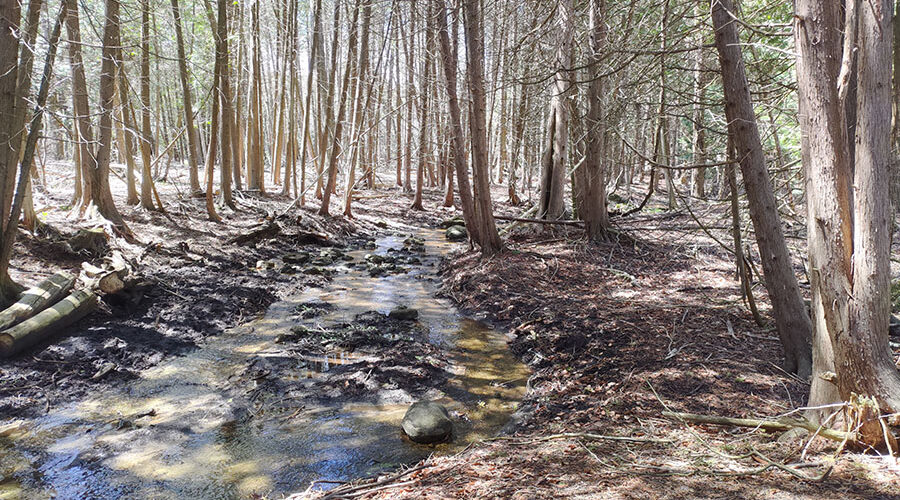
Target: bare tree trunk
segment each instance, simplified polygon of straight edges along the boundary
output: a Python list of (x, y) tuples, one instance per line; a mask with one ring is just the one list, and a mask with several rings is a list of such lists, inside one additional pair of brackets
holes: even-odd
[[(232, 96), (230, 82), (228, 38), (228, 0), (218, 0), (218, 16), (219, 20), (217, 24), (218, 37), (221, 42), (221, 54), (217, 53), (217, 57), (221, 57), (221, 70), (219, 78), (220, 92), (218, 96), (221, 101), (220, 107), (221, 113), (220, 123), (221, 135), (221, 151), (220, 184), (223, 203), (233, 210), (237, 208), (233, 199), (232, 186), (232, 177), (233, 159), (236, 155), (235, 146), (232, 136), (234, 132), (234, 111), (232, 103)], [(259, 179), (262, 184), (262, 173), (259, 171)], [(260, 184), (261, 191), (263, 186)]]
[[(331, 159), (327, 157), (328, 148), (334, 145), (334, 105), (335, 95), (338, 90), (335, 82), (337, 73), (339, 46), (341, 0), (335, 0), (333, 20), (333, 33), (331, 47), (330, 69), (325, 87), (326, 96), (324, 102), (325, 123), (319, 135), (319, 149), (321, 157), (320, 166), (324, 171), (326, 164), (330, 164)], [(316, 198), (322, 199), (324, 182), (323, 181), (324, 173), (320, 170), (317, 174)], [(324, 56), (319, 59), (320, 63), (320, 92), (322, 89), (322, 77), (325, 71)]]
[(351, 144), (353, 148), (347, 169), (345, 181), (344, 202), (344, 215), (352, 218), (352, 196), (356, 179), (356, 165), (361, 159), (362, 153), (361, 138), (366, 116), (367, 99), (365, 95), (368, 80), (369, 54), (369, 37), (371, 14), (371, 2), (367, 0), (360, 0), (365, 3), (362, 5), (363, 15), (361, 29), (361, 40), (355, 81), (355, 110), (351, 135)]
[(438, 34), (438, 39), (442, 65), (447, 91), (450, 120), (450, 136), (453, 161), (459, 187), (459, 196), (463, 211), (463, 215), (469, 234), (470, 239), (480, 245), (479, 225), (476, 223), (475, 208), (469, 181), (465, 149), (465, 134), (462, 127), (461, 114), (457, 92), (457, 79), (456, 60), (453, 56), (447, 25), (447, 14), (444, 0), (431, 0), (436, 2), (437, 9), (436, 18)]
[[(420, 110), (418, 159), (416, 173), (416, 186), (414, 199), (411, 208), (415, 210), (424, 210), (422, 203), (422, 194), (426, 165), (429, 155), (428, 144), (429, 128), (428, 124), (429, 112), (429, 93), (431, 62), (429, 52), (432, 48), (433, 31), (431, 27), (431, 14), (430, 10), (426, 15), (425, 30), (425, 43), (423, 49), (424, 54), (422, 67), (421, 94), (419, 100)], [(416, 1), (413, 0), (413, 7)]]
[(124, 76), (124, 66), (120, 65), (117, 72), (118, 91), (114, 96), (114, 106), (119, 109), (119, 120), (116, 121), (117, 139), (119, 145), (118, 149), (123, 156), (127, 165), (126, 180), (127, 188), (127, 196), (126, 203), (133, 206), (141, 202), (137, 192), (135, 173), (137, 168), (134, 159), (133, 143), (131, 138), (133, 127), (129, 114), (128, 93), (126, 86), (126, 80)]
[(585, 161), (580, 174), (583, 187), (580, 214), (585, 223), (586, 238), (594, 241), (605, 239), (609, 226), (609, 219), (607, 211), (606, 168), (603, 157), (605, 149), (606, 121), (603, 100), (605, 96), (604, 83), (599, 66), (606, 41), (606, 22), (604, 18), (605, 9), (604, 0), (591, 0), (590, 11), (592, 64), (589, 69), (590, 81), (588, 93), (587, 144)]
[(464, 4), (467, 71), (467, 75), (471, 99), (470, 114), (470, 132), (472, 147), (473, 171), (473, 193), (475, 213), (474, 220), (483, 256), (490, 256), (502, 251), (502, 243), (496, 228), (491, 199), (489, 171), (487, 157), (484, 74), (484, 37), (483, 16), (480, 5), (480, 0), (465, 0)]
[[(311, 35), (311, 47), (309, 57), (309, 65), (307, 79), (307, 94), (305, 99), (303, 130), (301, 134), (302, 150), (299, 159), (301, 165), (300, 192), (305, 193), (306, 162), (307, 158), (307, 149), (309, 142), (308, 138), (310, 134), (310, 116), (312, 113), (312, 102), (313, 88), (312, 86), (315, 62), (318, 60), (318, 53), (322, 50), (318, 43), (321, 36), (321, 0), (315, 0), (315, 5), (313, 13), (313, 31)], [(305, 205), (305, 195), (301, 194), (300, 204)], [(315, 162), (321, 162), (321, 153), (319, 158)], [(317, 82), (320, 86), (322, 82)]]
[(321, 206), (318, 211), (319, 215), (329, 215), (329, 206), (331, 195), (335, 189), (338, 162), (341, 156), (342, 150), (341, 139), (342, 141), (343, 124), (346, 113), (347, 101), (350, 90), (350, 78), (354, 71), (358, 40), (357, 31), (357, 24), (359, 12), (359, 0), (353, 7), (353, 17), (350, 23), (350, 30), (346, 60), (347, 68), (344, 74), (341, 88), (339, 108), (333, 136), (327, 173), (328, 179), (323, 193)]
[(723, 80), (723, 88), (726, 98), (725, 110), (730, 134), (733, 139), (746, 189), (750, 213), (759, 246), (766, 286), (772, 303), (773, 313), (785, 356), (785, 370), (806, 378), (813, 372), (810, 348), (811, 326), (791, 264), (771, 183), (769, 178), (745, 71), (731, 0), (712, 0), (712, 17)]
[(183, 37), (181, 15), (178, 0), (171, 0), (171, 6), (173, 14), (177, 48), (180, 82), (182, 87), (185, 124), (188, 147), (188, 153), (190, 188), (193, 193), (197, 193), (201, 191), (198, 172), (200, 161), (199, 141), (194, 123), (193, 108)]
[(264, 179), (263, 148), (261, 137), (262, 132), (261, 103), (262, 98), (261, 65), (261, 50), (259, 36), (259, 0), (256, 0), (252, 7), (252, 20), (251, 33), (253, 42), (252, 53), (252, 65), (250, 81), (249, 104), (249, 123), (247, 129), (247, 178), (248, 188), (264, 192)]
[(18, 214), (12, 219), (16, 181), (16, 174), (19, 170), (19, 151), (22, 145), (22, 128), (18, 122), (20, 116), (24, 124), (25, 94), (18, 84), (22, 83), (18, 73), (24, 69), (19, 67), (19, 32), (21, 17), (21, 10), (19, 2), (3, 2), (0, 6), (0, 237), (0, 244), (4, 248), (9, 247), (9, 251), (0, 255), (0, 305), (5, 308), (16, 301), (23, 287), (14, 282), (9, 275), (9, 262), (18, 227)]
[[(215, 60), (211, 93), (212, 99), (209, 138), (205, 168), (205, 176), (206, 190), (205, 199), (208, 219), (215, 222), (223, 222), (216, 210), (214, 199), (214, 173), (218, 150), (220, 110), (220, 81), (222, 72), (226, 70), (223, 66), (224, 52), (223, 43), (216, 22), (214, 27), (215, 47)], [(211, 8), (208, 8), (208, 14), (212, 20)]]
[(143, 164), (142, 169), (141, 196), (141, 206), (147, 210), (156, 210), (153, 199), (153, 195), (151, 170), (153, 133), (151, 127), (150, 104), (150, 66), (149, 31), (150, 27), (149, 12), (149, 0), (141, 0), (141, 38), (140, 91), (141, 113), (142, 124), (140, 144)]
[[(694, 100), (692, 118), (693, 135), (692, 140), (692, 162), (696, 165), (701, 165), (707, 163), (705, 130), (704, 121), (704, 111), (705, 89), (707, 81), (704, 65), (704, 50), (700, 49), (694, 54)], [(701, 167), (692, 170), (692, 193), (695, 198), (702, 199), (706, 198), (705, 182), (706, 168)], [(700, 20), (700, 7), (698, 2), (695, 12)]]
[(539, 217), (549, 219), (561, 219), (565, 211), (565, 191), (569, 118), (569, 106), (568, 102), (571, 84), (569, 70), (572, 58), (574, 30), (574, 0), (560, 0), (557, 9), (557, 48), (555, 64), (556, 68), (554, 91), (551, 107), (553, 113), (549, 161), (544, 163), (544, 171), (542, 175)]
[[(809, 401), (815, 405), (850, 399), (852, 394), (875, 398), (885, 414), (900, 411), (900, 379), (888, 345), (889, 302), (890, 210), (890, 88), (891, 46), (893, 1), (863, 2), (857, 12), (859, 40), (851, 40), (842, 48), (842, 33), (854, 32), (845, 28), (839, 3), (798, 0), (795, 4), (795, 31), (799, 52), (797, 68), (801, 115), (803, 161), (807, 186), (809, 261), (815, 323), (813, 343), (814, 375)], [(858, 95), (855, 103), (849, 101), (846, 85), (853, 76), (840, 70), (853, 72), (853, 53), (857, 54)], [(856, 106), (855, 136), (848, 135), (848, 115), (841, 98)], [(853, 15), (847, 15), (848, 26), (855, 22)], [(855, 154), (851, 154), (850, 143), (856, 143)]]
[[(80, 25), (78, 2), (68, 0), (67, 5), (68, 11), (66, 19), (66, 25), (69, 44), (69, 55), (72, 77), (73, 109), (74, 114), (73, 127), (76, 136), (79, 162), (81, 168), (82, 194), (79, 206), (79, 212), (83, 214), (93, 198), (91, 180), (88, 170), (96, 164), (96, 160), (90, 146), (94, 143), (93, 130), (91, 124), (87, 85), (81, 48)], [(0, 142), (4, 143), (2, 137), (0, 135)], [(6, 109), (3, 105), (0, 109)]]
[(406, 52), (407, 72), (406, 97), (406, 119), (407, 117), (404, 162), (404, 180), (403, 187), (406, 192), (410, 191), (411, 185), (412, 143), (412, 136), (413, 104), (415, 97), (415, 89), (414, 82), (415, 66), (414, 62), (415, 52), (416, 24), (416, 8), (415, 0), (410, 0), (410, 28), (408, 36), (403, 36), (404, 44), (404, 48)]

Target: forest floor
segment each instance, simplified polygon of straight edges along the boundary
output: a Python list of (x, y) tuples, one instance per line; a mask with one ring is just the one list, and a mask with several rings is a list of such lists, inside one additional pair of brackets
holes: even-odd
[[(663, 211), (661, 199), (633, 217), (613, 220), (616, 232), (608, 243), (586, 244), (577, 228), (527, 226), (511, 231), (503, 254), (484, 260), (474, 251), (458, 253), (444, 263), (442, 291), (464, 310), (513, 332), (512, 350), (533, 369), (527, 394), (507, 434), (450, 456), (435, 456), (401, 472), (369, 479), (337, 490), (364, 498), (810, 498), (900, 498), (900, 468), (894, 458), (836, 451), (840, 444), (820, 438), (811, 440), (752, 429), (693, 425), (663, 417), (663, 410), (733, 417), (766, 418), (797, 414), (808, 396), (808, 383), (782, 371), (779, 339), (771, 326), (758, 327), (743, 303), (733, 269), (733, 257), (712, 238), (730, 243), (727, 220), (717, 219), (728, 212), (722, 203), (695, 203), (692, 210)], [(802, 250), (803, 235), (793, 230), (801, 225), (788, 220), (788, 241)], [(763, 314), (771, 323), (764, 289), (758, 283), (755, 292)], [(511, 215), (522, 210), (497, 202), (497, 212)], [(696, 224), (700, 219), (711, 232), (706, 235)], [(494, 200), (505, 200), (507, 196), (497, 189)]]
[[(435, 456), (408, 469), (344, 486), (342, 491), (369, 498), (900, 498), (900, 471), (894, 459), (844, 452), (836, 456), (837, 444), (818, 439), (779, 440), (779, 435), (754, 430), (690, 425), (662, 417), (665, 410), (737, 417), (773, 417), (792, 413), (804, 404), (809, 385), (781, 371), (780, 345), (773, 328), (757, 326), (742, 303), (730, 255), (696, 226), (695, 216), (708, 223), (714, 236), (729, 242), (721, 204), (696, 203), (694, 215), (682, 210), (667, 212), (654, 203), (638, 215), (614, 220), (617, 231), (608, 243), (586, 244), (577, 228), (519, 226), (506, 236), (507, 251), (488, 260), (469, 250), (454, 254), (443, 266), (443, 293), (467, 312), (512, 332), (511, 348), (533, 371), (524, 401), (504, 437), (474, 445), (455, 455)], [(297, 249), (354, 245), (384, 231), (433, 226), (455, 214), (441, 205), (439, 192), (426, 192), (427, 213), (408, 210), (411, 194), (367, 193), (359, 202), (356, 219), (322, 218), (303, 208), (276, 218), (288, 204), (284, 198), (242, 194), (239, 212), (224, 212), (225, 224), (207, 222), (202, 199), (181, 199), (175, 183), (157, 183), (170, 216), (125, 206), (122, 182), (114, 181), (116, 201), (140, 242), (110, 242), (135, 262), (146, 282), (126, 297), (106, 299), (99, 310), (56, 339), (0, 365), (0, 415), (30, 417), (80, 397), (92, 389), (123, 384), (164, 359), (202, 346), (206, 339), (258, 315), (280, 297), (329, 279), (317, 274), (292, 275), (267, 271), (267, 263)], [(22, 232), (10, 273), (23, 283), (33, 283), (61, 268), (77, 272), (82, 261), (101, 257), (72, 252), (60, 239), (37, 238)], [(97, 223), (78, 218), (68, 210), (72, 181), (69, 165), (47, 165), (47, 191), (36, 195), (35, 204), (41, 218), (66, 236)], [(269, 223), (275, 217), (281, 228), (280, 236), (244, 246), (229, 242)], [(497, 214), (518, 215), (523, 210), (497, 201)], [(756, 288), (763, 315), (767, 314), (764, 290)], [(498, 187), (494, 200), (507, 199)]]

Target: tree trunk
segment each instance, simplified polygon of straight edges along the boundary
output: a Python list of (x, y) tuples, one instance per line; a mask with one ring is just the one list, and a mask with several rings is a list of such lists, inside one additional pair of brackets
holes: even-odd
[(350, 92), (350, 78), (353, 73), (357, 51), (357, 24), (359, 12), (358, 0), (353, 10), (353, 17), (350, 23), (350, 30), (346, 61), (347, 67), (344, 74), (341, 88), (338, 114), (334, 129), (327, 173), (327, 182), (323, 192), (322, 201), (319, 211), (319, 215), (328, 215), (330, 199), (335, 187), (336, 182), (338, 162), (341, 156), (342, 148), (341, 142), (348, 96)]
[(544, 171), (542, 175), (539, 217), (549, 219), (562, 219), (565, 211), (565, 186), (568, 149), (569, 106), (568, 101), (572, 82), (567, 68), (571, 66), (574, 30), (574, 0), (559, 0), (557, 12), (557, 48), (555, 64), (556, 69), (551, 110), (553, 114), (549, 158), (544, 164)]
[[(692, 120), (693, 135), (692, 140), (692, 162), (696, 165), (701, 165), (707, 163), (706, 146), (706, 137), (704, 123), (704, 110), (705, 90), (707, 79), (704, 64), (704, 50), (699, 49), (694, 56), (694, 89), (693, 93), (695, 101), (693, 105)], [(692, 170), (692, 196), (701, 200), (706, 198), (705, 180), (706, 174), (706, 169), (702, 167)], [(695, 12), (700, 20), (700, 3), (698, 2)], [(698, 35), (700, 39), (702, 43), (702, 35)]]
[(712, 18), (722, 72), (726, 117), (742, 172), (751, 216), (761, 257), (766, 287), (772, 303), (773, 313), (785, 356), (785, 370), (808, 378), (812, 370), (810, 347), (811, 325), (791, 264), (771, 183), (769, 178), (746, 75), (731, 0), (712, 0)]
[(152, 178), (151, 171), (153, 135), (151, 127), (150, 104), (150, 68), (149, 29), (150, 25), (149, 16), (149, 0), (141, 0), (141, 10), (142, 14), (141, 33), (140, 95), (142, 128), (140, 145), (143, 163), (141, 189), (141, 206), (147, 210), (156, 210), (153, 200)]
[(75, 282), (75, 277), (67, 272), (60, 272), (49, 277), (21, 294), (21, 298), (16, 303), (0, 312), (0, 331), (5, 330), (31, 317), (52, 305), (69, 293)]
[(48, 337), (59, 332), (77, 321), (95, 309), (97, 305), (97, 297), (93, 292), (77, 290), (52, 307), (21, 323), (0, 333), (0, 357), (9, 357), (44, 340)]
[[(842, 51), (842, 32), (846, 32), (839, 3), (798, 0), (795, 5), (795, 32), (799, 51), (797, 70), (801, 112), (802, 148), (807, 190), (809, 261), (815, 323), (813, 345), (815, 375), (809, 401), (814, 405), (850, 400), (852, 394), (875, 398), (884, 414), (900, 411), (900, 379), (888, 345), (890, 257), (890, 90), (891, 46), (893, 1), (863, 2), (857, 11), (859, 39), (844, 46), (858, 49), (855, 136), (848, 136), (848, 116), (840, 97), (845, 96), (841, 68), (853, 67), (853, 51)], [(850, 143), (856, 143), (855, 156), (850, 153)]]
[(133, 143), (131, 139), (133, 127), (130, 119), (128, 94), (124, 72), (124, 66), (119, 66), (117, 73), (117, 90), (114, 94), (114, 105), (119, 111), (119, 118), (116, 122), (117, 139), (119, 152), (123, 156), (127, 166), (126, 177), (127, 193), (126, 204), (134, 206), (140, 202), (136, 187), (136, 180), (135, 176), (136, 168), (132, 147)]
[(370, 0), (360, 0), (365, 3), (362, 6), (363, 17), (361, 27), (361, 40), (355, 82), (355, 109), (351, 134), (351, 145), (353, 149), (348, 164), (345, 180), (344, 201), (344, 215), (352, 218), (352, 195), (356, 181), (356, 171), (357, 163), (361, 161), (362, 153), (361, 140), (368, 101), (365, 96), (367, 88), (369, 60), (369, 35), (372, 6)]
[(182, 29), (181, 15), (178, 0), (170, 0), (174, 19), (180, 82), (182, 87), (185, 124), (188, 147), (188, 153), (190, 188), (193, 193), (197, 193), (201, 191), (198, 172), (198, 166), (200, 162), (200, 156), (199, 141), (194, 123), (192, 96), (188, 74)]
[[(218, 16), (219, 20), (217, 24), (218, 37), (221, 42), (221, 53), (216, 55), (221, 58), (220, 87), (221, 91), (219, 95), (221, 102), (220, 107), (221, 151), (220, 184), (223, 203), (235, 211), (237, 209), (232, 194), (232, 176), (233, 160), (236, 155), (232, 134), (234, 133), (234, 112), (233, 108), (229, 72), (228, 25), (227, 18), (228, 0), (218, 0)], [(261, 183), (262, 175), (260, 171), (259, 176)]]
[(484, 71), (483, 65), (484, 57), (484, 21), (479, 0), (465, 0), (463, 7), (465, 17), (464, 27), (466, 42), (467, 75), (471, 99), (470, 112), (470, 130), (473, 166), (473, 192), (475, 215), (474, 220), (483, 256), (490, 256), (502, 250), (502, 243), (496, 228), (491, 199), (489, 169), (487, 158)]
[[(425, 32), (425, 43), (423, 49), (425, 55), (422, 60), (421, 94), (419, 98), (420, 111), (418, 157), (416, 173), (416, 186), (414, 198), (411, 208), (415, 210), (424, 210), (422, 199), (424, 176), (429, 154), (428, 142), (429, 130), (428, 120), (429, 116), (429, 99), (430, 95), (429, 88), (430, 83), (431, 57), (429, 52), (432, 48), (433, 31), (431, 27), (430, 15), (426, 15)], [(411, 3), (415, 7), (415, 0)]]
[(604, 18), (604, 0), (591, 0), (590, 7), (591, 40), (592, 64), (589, 69), (590, 81), (588, 92), (587, 137), (586, 157), (580, 173), (576, 174), (582, 179), (582, 186), (580, 213), (581, 219), (585, 221), (585, 229), (587, 238), (594, 241), (605, 239), (609, 226), (609, 219), (607, 211), (606, 169), (603, 157), (605, 149), (606, 121), (603, 102), (605, 96), (604, 83), (599, 67), (606, 41), (606, 22)]
[(481, 240), (478, 232), (479, 228), (475, 216), (475, 208), (469, 181), (465, 149), (465, 135), (462, 127), (461, 114), (457, 92), (457, 76), (456, 63), (451, 49), (446, 17), (447, 15), (444, 0), (431, 0), (437, 3), (436, 19), (438, 32), (438, 38), (442, 65), (447, 91), (450, 120), (450, 135), (452, 154), (454, 164), (453, 168), (458, 179), (459, 195), (463, 211), (463, 215), (470, 239), (480, 245)]

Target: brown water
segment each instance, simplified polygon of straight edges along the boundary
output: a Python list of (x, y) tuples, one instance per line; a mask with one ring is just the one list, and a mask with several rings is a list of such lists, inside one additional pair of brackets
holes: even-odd
[[(140, 378), (119, 389), (97, 393), (34, 420), (0, 421), (0, 498), (166, 498), (229, 499), (261, 494), (276, 498), (306, 488), (316, 480), (315, 488), (328, 488), (336, 483), (417, 461), (431, 454), (452, 452), (475, 440), (495, 434), (509, 419), (523, 393), (528, 370), (509, 353), (504, 334), (458, 314), (448, 301), (434, 298), (438, 257), (452, 248), (439, 231), (422, 231), (427, 250), (422, 265), (412, 266), (408, 273), (373, 278), (365, 271), (344, 267), (325, 288), (309, 290), (273, 305), (265, 316), (216, 338), (186, 356), (171, 359), (143, 373)], [(453, 442), (435, 447), (416, 445), (402, 438), (399, 423), (408, 405), (348, 403), (308, 407), (276, 394), (257, 394), (259, 399), (247, 400), (236, 388), (236, 374), (253, 358), (278, 355), (274, 339), (298, 322), (292, 315), (298, 304), (321, 300), (335, 305), (334, 310), (307, 323), (321, 326), (353, 319), (357, 313), (373, 310), (385, 313), (400, 304), (418, 309), (430, 342), (450, 347), (454, 375), (435, 397), (461, 418), (457, 419)], [(353, 363), (354, 353), (337, 352), (301, 360), (294, 377), (312, 378), (336, 364)], [(402, 247), (403, 237), (380, 238), (375, 254)], [(259, 412), (261, 400), (280, 411)], [(358, 261), (366, 252), (353, 252)]]

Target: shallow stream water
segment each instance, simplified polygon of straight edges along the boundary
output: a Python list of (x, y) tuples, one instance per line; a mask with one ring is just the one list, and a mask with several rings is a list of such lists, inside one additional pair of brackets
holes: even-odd
[[(415, 462), (434, 453), (451, 453), (478, 439), (493, 435), (506, 423), (524, 393), (528, 370), (508, 352), (505, 334), (459, 314), (449, 301), (435, 297), (438, 262), (452, 247), (438, 230), (416, 234), (427, 243), (422, 262), (403, 273), (374, 278), (363, 269), (338, 265), (333, 280), (322, 288), (307, 290), (273, 305), (264, 316), (214, 338), (186, 356), (172, 358), (142, 373), (141, 377), (115, 389), (103, 390), (32, 420), (6, 420), (0, 415), (0, 498), (159, 498), (226, 499), (268, 495), (271, 499), (309, 488), (329, 488), (334, 484)], [(293, 405), (292, 400), (281, 401), (282, 412), (256, 412), (254, 403), (234, 388), (235, 376), (251, 359), (277, 354), (275, 338), (297, 324), (296, 307), (313, 301), (330, 303), (334, 308), (323, 316), (303, 321), (317, 327), (351, 320), (359, 313), (373, 310), (386, 313), (400, 304), (417, 309), (430, 343), (446, 347), (453, 369), (448, 383), (438, 389), (437, 399), (458, 416), (452, 442), (436, 446), (417, 445), (404, 438), (398, 426), (408, 405), (348, 401), (327, 405)], [(304, 360), (290, 376), (314, 378), (336, 364), (353, 362), (354, 352), (336, 352)], [(350, 252), (357, 263), (368, 252), (384, 254), (403, 245), (403, 236), (389, 236), (377, 240), (375, 250)], [(280, 394), (261, 394), (270, 401), (279, 400)]]

